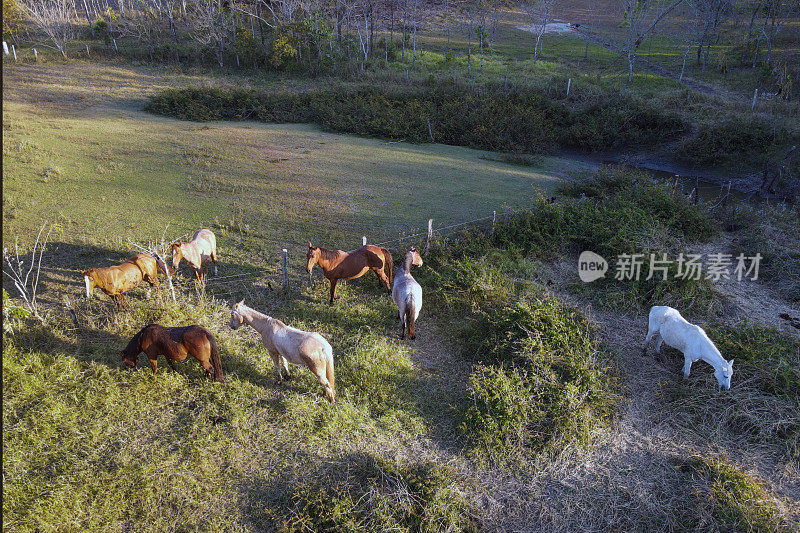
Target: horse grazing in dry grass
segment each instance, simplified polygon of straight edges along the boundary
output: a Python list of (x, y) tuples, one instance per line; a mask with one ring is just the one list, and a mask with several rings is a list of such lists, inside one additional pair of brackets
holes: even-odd
[(156, 287), (160, 299), (160, 282), (158, 278), (158, 270), (166, 274), (163, 266), (159, 265), (155, 258), (147, 254), (136, 254), (123, 264), (102, 268), (91, 268), (82, 272), (86, 289), (86, 298), (91, 298), (92, 291), (95, 286), (99, 288), (106, 294), (110, 296), (118, 308), (127, 306), (124, 293), (137, 287), (143, 280)]
[(282, 368), (286, 375), (286, 379), (291, 379), (288, 363), (307, 366), (323, 386), (325, 397), (332, 403), (336, 402), (334, 364), (331, 345), (320, 333), (307, 332), (287, 326), (281, 321), (254, 310), (244, 304), (244, 299), (232, 307), (230, 326), (233, 330), (238, 329), (243, 323), (247, 323), (260, 333), (262, 342), (272, 357), (278, 376), (278, 384), (283, 383)]
[(401, 324), (401, 331), (400, 338), (404, 340), (407, 329), (410, 339), (415, 340), (415, 322), (419, 315), (422, 304), (422, 287), (413, 277), (410, 271), (412, 265), (421, 266), (423, 262), (419, 253), (415, 248), (411, 247), (410, 251), (406, 254), (403, 265), (397, 269), (392, 290), (392, 298), (398, 308)]
[(137, 366), (139, 353), (143, 351), (149, 360), (153, 373), (157, 373), (157, 361), (158, 355), (164, 355), (170, 367), (175, 371), (174, 361), (183, 361), (190, 355), (197, 359), (209, 375), (213, 375), (214, 381), (224, 382), (222, 367), (218, 348), (213, 334), (202, 326), (192, 325), (184, 327), (164, 327), (157, 324), (149, 324), (140, 330), (120, 353), (124, 363), (129, 369)]
[(177, 242), (171, 244), (172, 258), (172, 267), (177, 271), (180, 262), (183, 258), (191, 266), (198, 282), (204, 284), (209, 259), (214, 262), (214, 275), (217, 276), (217, 257), (216, 238), (213, 232), (207, 229), (201, 229), (194, 234), (191, 242)]
[(686, 321), (678, 311), (668, 306), (653, 306), (649, 314), (649, 326), (642, 353), (646, 354), (647, 346), (657, 336), (656, 352), (661, 353), (661, 347), (665, 342), (668, 346), (678, 349), (684, 354), (685, 362), (683, 369), (684, 377), (689, 377), (692, 364), (701, 359), (713, 366), (715, 370), (714, 374), (721, 389), (730, 390), (734, 359), (726, 361), (702, 328)]
[[(391, 292), (392, 269), (393, 267), (392, 256), (386, 248), (370, 245), (363, 246), (353, 251), (345, 252), (340, 250), (334, 251), (315, 246), (308, 242), (307, 269), (310, 274), (314, 265), (319, 264), (323, 271), (326, 278), (331, 281), (330, 296), (330, 302), (332, 306), (336, 297), (336, 285), (339, 279), (353, 279), (362, 276), (369, 270), (373, 270), (386, 287), (387, 291)], [(384, 270), (388, 270), (388, 275)]]

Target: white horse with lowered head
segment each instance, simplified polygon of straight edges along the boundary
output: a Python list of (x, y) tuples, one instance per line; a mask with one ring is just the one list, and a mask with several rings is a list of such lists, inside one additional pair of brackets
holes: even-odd
[(715, 370), (714, 374), (721, 389), (730, 390), (734, 359), (726, 361), (720, 352), (709, 338), (703, 329), (686, 321), (678, 311), (668, 306), (653, 306), (649, 314), (649, 326), (642, 353), (646, 353), (647, 347), (654, 337), (658, 336), (656, 350), (660, 355), (662, 343), (683, 352), (685, 360), (683, 370), (684, 378), (689, 377), (692, 364), (701, 359), (713, 366)]
[(407, 329), (410, 338), (415, 340), (415, 322), (419, 315), (422, 304), (422, 289), (420, 285), (412, 276), (410, 272), (412, 265), (421, 266), (423, 262), (417, 250), (412, 246), (410, 250), (406, 255), (403, 265), (396, 270), (392, 290), (392, 299), (397, 304), (401, 325), (401, 331), (400, 338), (404, 340)]
[(332, 403), (336, 402), (334, 364), (331, 346), (321, 334), (303, 331), (286, 325), (281, 321), (259, 312), (245, 305), (243, 300), (232, 307), (230, 326), (234, 331), (246, 322), (261, 334), (262, 343), (271, 355), (278, 375), (278, 384), (283, 382), (282, 368), (286, 375), (286, 379), (291, 379), (288, 363), (307, 366), (323, 387), (325, 397)]

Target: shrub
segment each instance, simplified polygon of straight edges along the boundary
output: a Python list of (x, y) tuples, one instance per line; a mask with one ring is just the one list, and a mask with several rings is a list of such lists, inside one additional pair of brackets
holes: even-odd
[(587, 321), (574, 309), (567, 308), (551, 297), (540, 296), (528, 301), (522, 301), (489, 311), (481, 319), (473, 321), (465, 333), (468, 355), (489, 364), (477, 366), (471, 377), (469, 389), (473, 402), (465, 415), (464, 431), (480, 456), (502, 461), (518, 452), (537, 452), (571, 443), (588, 444), (593, 428), (606, 423), (614, 412), (617, 398), (617, 385)]
[(711, 458), (694, 456), (680, 466), (681, 471), (687, 474), (701, 486), (697, 494), (700, 510), (700, 529), (711, 528), (712, 524), (703, 523), (705, 515), (710, 514), (714, 520), (714, 530), (721, 526), (724, 530), (737, 531), (773, 532), (790, 530), (781, 521), (781, 510), (776, 501), (757, 480), (741, 470), (724, 457)]
[(471, 514), (465, 499), (453, 486), (453, 474), (448, 468), (429, 464), (419, 464), (410, 466), (394, 465), (383, 459), (358, 457), (354, 470), (349, 471), (347, 480), (322, 479), (298, 485), (291, 494), (292, 506), (289, 516), (281, 521), (280, 530), (290, 532), (394, 530), (403, 532), (444, 531), (479, 531), (479, 526)]

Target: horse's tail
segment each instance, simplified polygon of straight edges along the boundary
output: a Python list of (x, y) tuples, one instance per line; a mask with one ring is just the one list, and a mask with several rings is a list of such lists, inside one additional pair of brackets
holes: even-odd
[(390, 252), (385, 248), (380, 248), (384, 254), (385, 260), (385, 264), (388, 270), (387, 276), (388, 276), (390, 286), (391, 286), (393, 277), (392, 278), (393, 268), (393, 260)]
[(331, 396), (329, 399), (331, 403), (335, 403), (336, 398), (335, 385), (334, 360), (331, 352), (326, 350), (326, 378), (329, 383), (331, 391)]
[(224, 378), (222, 368), (221, 361), (217, 344), (215, 339), (213, 335), (209, 333), (208, 338), (210, 344), (211, 352), (211, 361), (214, 369), (213, 376), (214, 380), (220, 382), (224, 382)]
[(413, 294), (410, 290), (406, 297), (405, 301), (404, 316), (405, 327), (407, 328), (408, 335), (413, 338), (415, 335), (415, 323), (416, 311), (415, 306), (416, 302), (414, 300)]

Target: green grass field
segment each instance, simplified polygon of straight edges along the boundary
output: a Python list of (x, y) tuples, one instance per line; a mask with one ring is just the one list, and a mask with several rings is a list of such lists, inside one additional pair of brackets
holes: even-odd
[[(569, 243), (616, 239), (630, 211), (654, 223), (625, 243), (673, 243), (683, 251), (692, 235), (669, 235), (636, 194), (627, 194), (607, 210), (614, 223), (593, 217), (591, 236), (555, 219), (522, 218), (495, 237), (450, 232), (450, 225), (533, 204), (531, 199), (554, 195), (565, 177), (585, 176), (592, 165), (546, 156), (532, 166), (502, 163), (503, 155), (436, 144), (422, 145), (327, 133), (308, 125), (218, 122), (203, 124), (158, 117), (142, 111), (150, 93), (164, 88), (191, 86), (248, 87), (276, 91), (323, 87), (325, 82), (266, 74), (249, 76), (111, 62), (53, 62), (3, 66), (3, 245), (28, 250), (44, 220), (53, 225), (40, 290), (46, 323), (7, 316), (3, 342), (3, 529), (11, 531), (388, 531), (732, 529), (779, 531), (800, 524), (796, 425), (782, 420), (797, 415), (794, 333), (762, 328), (740, 338), (725, 329), (731, 351), (781, 334), (781, 348), (744, 368), (729, 397), (718, 397), (709, 368), (698, 364), (689, 383), (680, 381), (678, 357), (659, 360), (639, 354), (647, 323), (643, 310), (608, 306), (593, 293), (575, 291)], [(316, 270), (310, 281), (304, 270), (305, 242), (352, 250), (365, 234), (371, 243), (387, 241), (398, 263), (407, 245), (424, 238), (396, 239), (423, 232), (430, 217), (442, 237), (417, 277), (425, 283), (426, 302), (415, 342), (399, 341), (395, 307), (371, 275), (342, 285), (336, 307), (327, 306), (327, 284)], [(133, 244), (183, 237), (203, 226), (218, 236), (220, 279), (211, 278), (203, 294), (180, 276), (177, 302), (160, 301), (140, 288), (131, 293), (132, 310), (114, 313), (106, 296), (86, 301), (77, 269), (122, 262)], [(277, 386), (271, 360), (252, 329), (229, 330), (229, 305), (241, 300), (294, 326), (323, 333), (334, 348), (339, 403), (327, 405), (309, 371), (296, 368), (294, 381)], [(228, 381), (212, 383), (193, 359), (177, 366), (179, 371), (122, 370), (118, 350), (149, 321), (174, 326), (198, 323), (217, 336)], [(280, 249), (290, 251), (290, 288), (280, 289)], [(552, 253), (521, 253), (518, 234)], [(787, 382), (764, 390), (777, 366)], [(61, 301), (68, 295), (79, 323), (75, 326)], [(773, 406), (774, 418), (760, 424), (758, 411)], [(540, 202), (545, 215), (562, 207)], [(4, 300), (4, 312), (20, 302)], [(559, 45), (580, 48), (565, 38)]]

